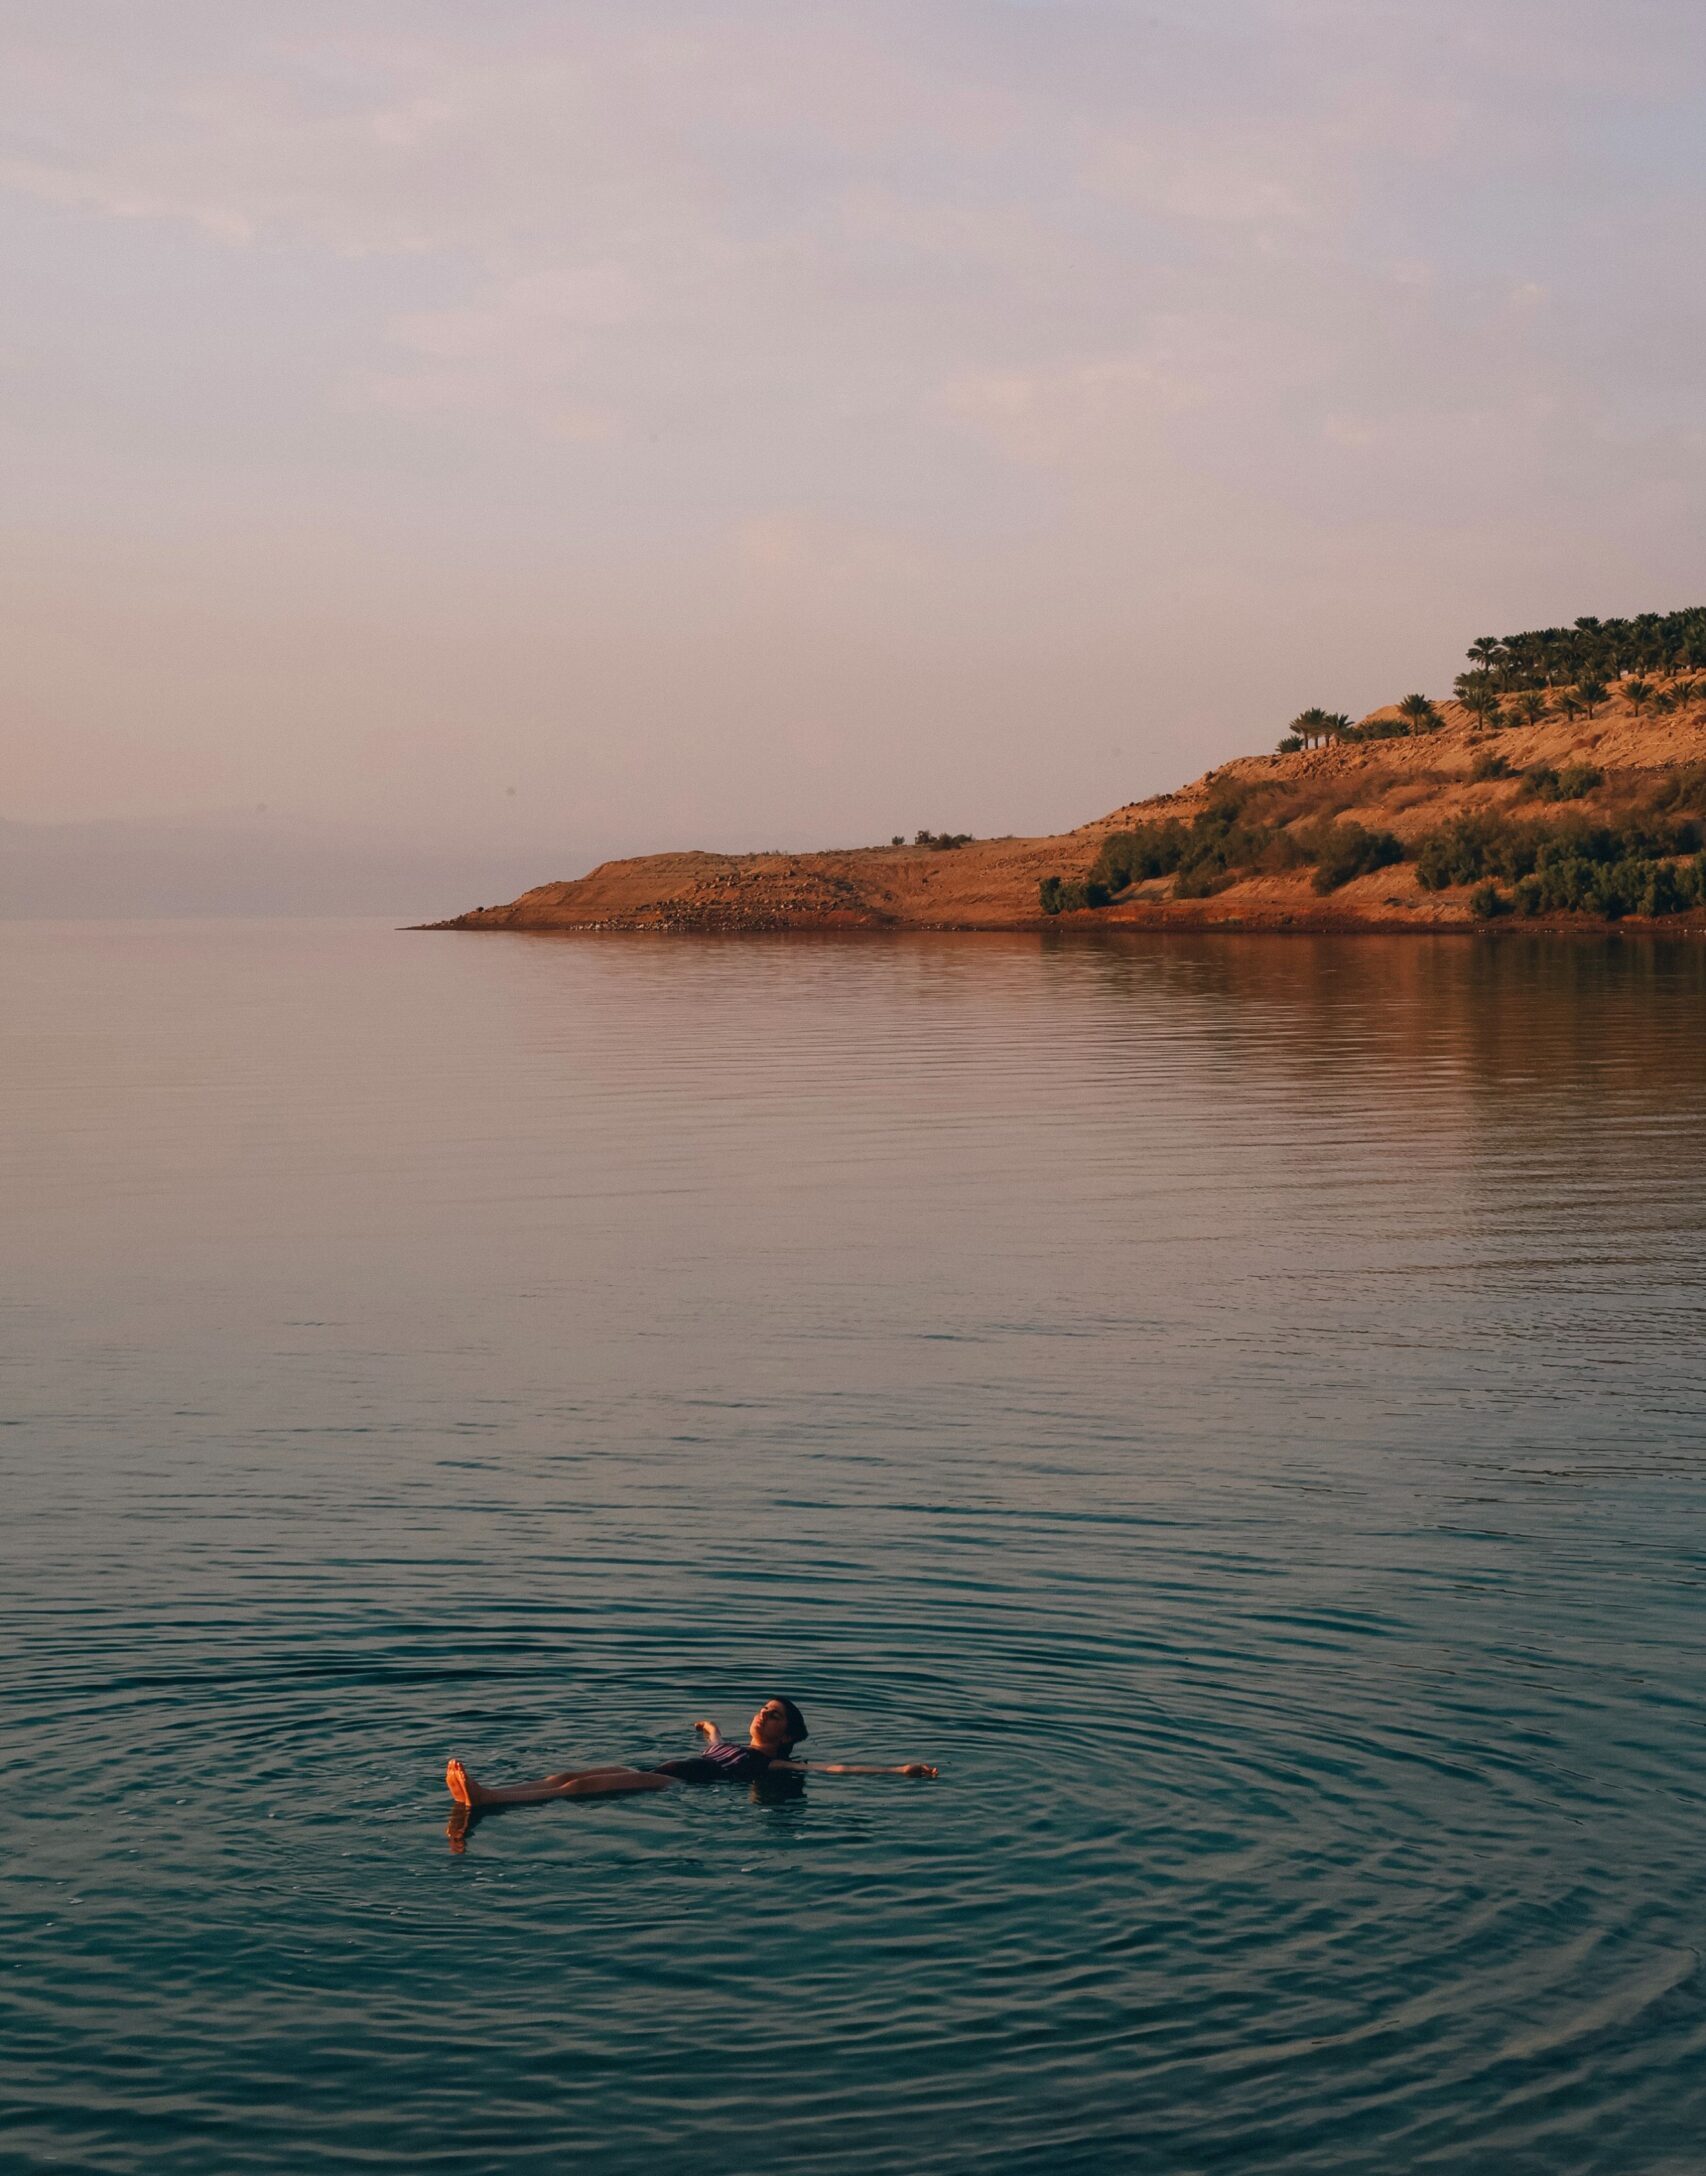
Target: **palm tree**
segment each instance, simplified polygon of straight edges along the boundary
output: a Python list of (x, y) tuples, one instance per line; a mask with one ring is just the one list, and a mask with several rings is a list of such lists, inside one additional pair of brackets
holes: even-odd
[(1608, 700), (1609, 691), (1604, 683), (1596, 679), (1588, 678), (1579, 682), (1576, 691), (1589, 719), (1594, 716), (1598, 707)]
[(1484, 725), (1499, 713), (1499, 698), (1492, 685), (1491, 675), (1484, 671), (1475, 671), (1459, 675), (1454, 686), (1460, 703)]
[(1289, 731), (1300, 739), (1306, 748), (1316, 741), (1327, 738), (1329, 730), (1329, 713), (1317, 706), (1304, 710), (1292, 721)]
[(1573, 719), (1581, 715), (1586, 706), (1579, 692), (1574, 690), (1566, 690), (1557, 699), (1556, 707), (1559, 713), (1567, 719)]
[(1480, 638), (1470, 644), (1466, 655), (1486, 672), (1491, 673), (1495, 667), (1505, 662), (1505, 645), (1497, 638), (1489, 636)]
[(1531, 726), (1537, 724), (1549, 714), (1549, 704), (1545, 693), (1539, 690), (1530, 690), (1518, 694), (1512, 701), (1512, 712), (1522, 723)]
[(1632, 709), (1639, 715), (1653, 701), (1658, 692), (1649, 682), (1639, 678), (1633, 678), (1623, 683), (1621, 691)]
[(1441, 722), (1435, 703), (1423, 693), (1412, 693), (1403, 698), (1396, 707), (1398, 715), (1405, 720), (1412, 736), (1436, 729)]
[(1354, 737), (1356, 729), (1350, 716), (1345, 713), (1325, 713), (1325, 731), (1329, 739), (1338, 740)]

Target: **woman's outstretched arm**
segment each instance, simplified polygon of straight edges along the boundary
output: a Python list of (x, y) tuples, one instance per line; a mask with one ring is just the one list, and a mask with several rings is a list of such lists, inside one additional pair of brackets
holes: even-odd
[(825, 1775), (892, 1776), (926, 1779), (936, 1779), (939, 1770), (934, 1766), (917, 1762), (894, 1766), (882, 1766), (836, 1763), (810, 1763), (779, 1760), (772, 1763), (774, 1767), (794, 1772)]

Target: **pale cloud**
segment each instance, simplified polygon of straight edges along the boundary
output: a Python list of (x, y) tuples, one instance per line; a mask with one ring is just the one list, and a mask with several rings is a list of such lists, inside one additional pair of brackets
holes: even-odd
[(810, 510), (779, 508), (747, 515), (732, 525), (727, 538), (733, 578), (732, 602), (737, 609), (808, 614), (817, 622), (849, 595), (881, 599), (889, 610), (906, 610), (906, 602), (943, 580), (942, 556), (903, 528), (833, 520)]
[(1380, 437), (1379, 429), (1364, 418), (1341, 414), (1329, 414), (1321, 424), (1321, 436), (1333, 445), (1355, 451), (1365, 450), (1375, 445)]
[(489, 370), (467, 367), (460, 369), (422, 369), (406, 372), (369, 372), (352, 375), (341, 390), (340, 402), (356, 414), (380, 412), (427, 421), (489, 422), (495, 414), (505, 415), (541, 438), (567, 445), (598, 446), (617, 438), (625, 425), (619, 411), (575, 402), (558, 384), (531, 382), (512, 368)]
[(1138, 137), (1102, 141), (1084, 165), (1086, 185), (1170, 219), (1230, 226), (1295, 226), (1334, 212), (1331, 194), (1320, 173), (1298, 145), (1258, 147), (1216, 136), (1206, 143), (1181, 131), (1156, 128)]
[(974, 374), (951, 382), (940, 395), (941, 409), (1015, 462), (1114, 480), (1133, 463), (1185, 456), (1194, 433), (1243, 431), (1255, 415), (1306, 392), (1332, 372), (1334, 345), (1309, 328), (1267, 324), (1256, 338), (1252, 319), (1204, 309), (1150, 312), (1143, 345), (1136, 350), (1078, 358), (1049, 368)]
[(495, 286), (465, 306), (398, 314), (387, 325), (391, 343), (413, 359), (410, 367), (354, 372), (345, 384), (349, 401), (406, 416), (509, 417), (548, 439), (581, 444), (605, 443), (621, 430), (618, 408), (581, 396), (598, 336), (632, 325), (644, 315), (644, 300), (634, 277), (618, 264), (596, 263), (542, 271)]
[(120, 220), (181, 220), (220, 242), (241, 246), (253, 241), (253, 221), (236, 208), (74, 164), (14, 158), (0, 161), (0, 191), (26, 197), (60, 209), (91, 213)]
[(1137, 438), (1152, 434), (1168, 416), (1202, 405), (1210, 396), (1207, 384), (1140, 355), (1095, 358), (1050, 371), (987, 373), (959, 380), (944, 389), (943, 407), (1012, 458), (1045, 466), (1067, 466), (1087, 458), (1103, 466)]

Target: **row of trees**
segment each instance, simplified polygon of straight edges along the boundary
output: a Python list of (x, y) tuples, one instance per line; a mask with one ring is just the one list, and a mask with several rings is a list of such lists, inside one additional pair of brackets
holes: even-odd
[[(1501, 637), (1483, 636), (1468, 646), (1469, 665), (1454, 681), (1455, 698), (1485, 727), (1537, 723), (1548, 715), (1593, 718), (1616, 691), (1637, 713), (1671, 711), (1700, 700), (1702, 688), (1677, 676), (1706, 670), (1706, 606), (1626, 619), (1579, 618), (1571, 627), (1542, 629)], [(1396, 705), (1397, 716), (1355, 725), (1346, 714), (1313, 707), (1298, 713), (1278, 745), (1286, 754), (1327, 742), (1413, 736), (1436, 730), (1443, 722), (1437, 703), (1415, 692)]]
[(1396, 718), (1371, 719), (1359, 727), (1347, 714), (1316, 708), (1305, 709), (1293, 720), (1278, 745), (1281, 753), (1290, 753), (1331, 741), (1361, 741), (1420, 735), (1438, 730), (1444, 721), (1437, 705), (1426, 695), (1415, 693), (1405, 696), (1396, 707)]
[[(1592, 679), (1548, 691), (1529, 689), (1501, 697), (1488, 671), (1478, 670), (1457, 676), (1455, 696), (1484, 729), (1536, 724), (1553, 715), (1569, 719), (1596, 717), (1615, 691), (1603, 681)], [(1278, 744), (1280, 753), (1290, 753), (1331, 741), (1363, 741), (1417, 735), (1438, 730), (1444, 721), (1437, 705), (1425, 695), (1411, 694), (1396, 706), (1397, 717), (1371, 719), (1358, 727), (1344, 714), (1312, 708), (1297, 715)], [(1615, 694), (1639, 715), (1671, 713), (1700, 701), (1702, 688), (1690, 680), (1660, 685), (1635, 675), (1618, 683)]]
[(1553, 627), (1504, 636), (1482, 636), (1468, 648), (1471, 673), (1484, 672), (1499, 693), (1580, 685), (1584, 680), (1612, 681), (1629, 674), (1673, 674), (1681, 671), (1706, 670), (1706, 605), (1665, 613), (1644, 613), (1631, 618), (1579, 617), (1569, 628)]

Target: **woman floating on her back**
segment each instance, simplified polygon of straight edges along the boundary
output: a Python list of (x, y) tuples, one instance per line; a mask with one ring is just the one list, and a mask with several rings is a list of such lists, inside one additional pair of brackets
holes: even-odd
[[(534, 1782), (505, 1786), (477, 1784), (458, 1758), (449, 1760), (445, 1782), (460, 1808), (475, 1811), (569, 1797), (603, 1797), (662, 1790), (680, 1782), (749, 1781), (771, 1773), (804, 1774), (808, 1764), (792, 1757), (796, 1745), (808, 1736), (804, 1716), (791, 1699), (770, 1698), (751, 1719), (746, 1744), (724, 1739), (716, 1724), (702, 1719), (693, 1727), (707, 1741), (701, 1753), (644, 1770), (625, 1766), (606, 1766), (559, 1773)], [(914, 1761), (897, 1767), (835, 1763), (813, 1766), (808, 1772), (827, 1775), (899, 1776), (934, 1779), (936, 1767)]]

